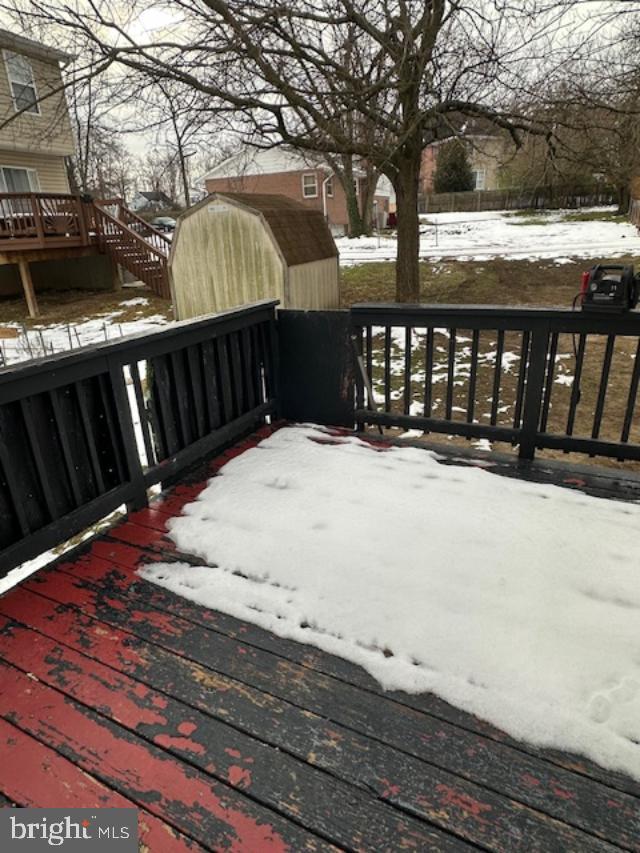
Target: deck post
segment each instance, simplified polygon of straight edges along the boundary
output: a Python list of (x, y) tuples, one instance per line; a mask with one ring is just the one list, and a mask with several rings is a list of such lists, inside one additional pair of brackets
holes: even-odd
[(28, 260), (19, 259), (18, 264), (21, 281), (30, 317), (35, 318), (39, 316), (39, 310), (32, 279)]
[(550, 329), (545, 322), (536, 326), (533, 331), (529, 362), (525, 367), (526, 373), (526, 385), (522, 423), (519, 444), (519, 460), (534, 460), (536, 444), (540, 421), (543, 392), (544, 388)]

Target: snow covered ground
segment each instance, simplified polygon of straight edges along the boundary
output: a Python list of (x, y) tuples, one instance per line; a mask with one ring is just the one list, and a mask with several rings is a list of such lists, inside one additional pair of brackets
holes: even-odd
[[(634, 226), (605, 219), (590, 221), (572, 221), (566, 219), (567, 214), (575, 211), (553, 211), (532, 213), (530, 225), (525, 217), (509, 212), (488, 211), (475, 213), (450, 213), (434, 214), (421, 217), (420, 257), (437, 260), (444, 257), (462, 260), (479, 260), (497, 257), (517, 259), (555, 259), (557, 263), (568, 262), (569, 258), (612, 257), (640, 252), (640, 239)], [(340, 263), (345, 266), (371, 261), (395, 260), (396, 240), (390, 237), (364, 237), (356, 239), (341, 238), (336, 241), (340, 252)]]
[[(122, 309), (98, 315), (76, 323), (37, 324), (27, 328), (16, 323), (2, 323), (3, 328), (16, 328), (20, 335), (16, 338), (0, 339), (0, 364), (12, 365), (18, 362), (33, 359), (103, 342), (127, 335), (151, 331), (169, 322), (162, 314), (145, 316), (144, 309), (148, 302), (145, 297), (139, 296), (123, 300), (120, 304)], [(119, 322), (119, 317), (128, 309), (139, 306), (140, 319)]]
[(180, 549), (204, 558), (209, 565), (150, 564), (139, 571), (143, 577), (205, 606), (227, 612), (284, 636), (310, 643), (362, 665), (386, 688), (432, 692), (529, 742), (580, 752), (601, 764), (640, 777), (640, 588), (637, 557), (640, 552), (640, 507), (596, 498), (561, 488), (502, 478), (481, 469), (442, 465), (435, 454), (415, 448), (393, 448), (379, 453), (351, 436), (329, 445), (319, 427), (285, 428), (226, 465), (182, 516), (171, 521), (171, 535)]

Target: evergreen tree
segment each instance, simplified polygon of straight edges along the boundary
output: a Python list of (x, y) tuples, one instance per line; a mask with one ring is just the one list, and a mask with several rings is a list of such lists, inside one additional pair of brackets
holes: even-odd
[(474, 189), (475, 182), (465, 145), (459, 140), (454, 140), (439, 147), (434, 178), (434, 191), (437, 193), (469, 191)]

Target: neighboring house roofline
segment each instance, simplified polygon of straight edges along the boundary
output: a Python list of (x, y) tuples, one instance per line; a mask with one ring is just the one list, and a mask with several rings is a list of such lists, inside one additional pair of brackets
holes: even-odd
[[(284, 146), (266, 149), (258, 148), (252, 148), (248, 147), (229, 156), (215, 166), (199, 180), (203, 182), (219, 178), (225, 179), (232, 178), (248, 178), (268, 174), (273, 174), (312, 170), (321, 170), (330, 174), (334, 172), (327, 163), (322, 161), (321, 155), (309, 152), (304, 152)], [(288, 158), (289, 164), (284, 163), (278, 168), (270, 168), (266, 170), (260, 167), (260, 160), (277, 151), (282, 155), (283, 161)], [(229, 167), (237, 162), (239, 168), (230, 173)]]
[(25, 37), (17, 35), (7, 30), (0, 29), (0, 48), (9, 50), (35, 58), (47, 61), (60, 62), (66, 64), (70, 62), (75, 58), (72, 54), (53, 48), (47, 46), (41, 43)]

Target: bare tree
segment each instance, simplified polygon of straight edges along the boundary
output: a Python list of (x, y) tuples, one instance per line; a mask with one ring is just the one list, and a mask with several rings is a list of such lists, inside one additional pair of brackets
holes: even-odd
[[(451, 135), (461, 116), (482, 117), (507, 131), (518, 145), (523, 132), (548, 133), (531, 107), (570, 64), (599, 52), (602, 43), (597, 38), (621, 3), (560, 0), (295, 0), (274, 5), (270, 0), (180, 0), (171, 26), (151, 32), (130, 25), (138, 12), (164, 8), (160, 3), (131, 4), (127, 22), (108, 0), (76, 0), (77, 5), (67, 5), (61, 0), (3, 0), (8, 7), (18, 2), (32, 17), (68, 31), (98, 52), (102, 60), (158, 80), (184, 85), (205, 96), (219, 113), (231, 112), (248, 137), (267, 145), (284, 144), (344, 160), (347, 172), (350, 157), (366, 162), (373, 171), (388, 176), (396, 191), (398, 215), (397, 299), (410, 302), (419, 299), (419, 239), (417, 205), (421, 154), (425, 145)], [(358, 52), (358, 62), (344, 62), (354, 42)], [(351, 132), (366, 126), (368, 133)]]

